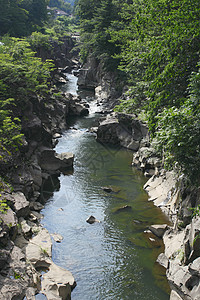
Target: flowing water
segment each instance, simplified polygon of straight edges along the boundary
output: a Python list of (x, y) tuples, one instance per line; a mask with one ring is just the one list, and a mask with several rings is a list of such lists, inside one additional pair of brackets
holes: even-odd
[[(162, 242), (143, 232), (150, 225), (168, 222), (163, 213), (150, 202), (142, 187), (146, 180), (141, 173), (131, 166), (132, 152), (120, 148), (105, 146), (96, 142), (93, 134), (87, 129), (94, 126), (98, 115), (94, 113), (97, 108), (94, 99), (91, 103), (91, 112), (88, 117), (74, 119), (68, 122), (72, 129), (67, 130), (60, 139), (56, 149), (57, 153), (66, 152), (73, 152), (75, 156), (74, 170), (60, 177), (52, 176), (43, 186), (43, 192), (42, 197), (45, 202), (43, 225), (52, 233), (60, 233), (63, 237), (63, 241), (59, 244), (54, 242), (53, 249), (53, 259), (55, 263), (71, 271), (77, 281), (77, 286), (72, 293), (72, 300), (123, 300), (127, 299), (134, 300), (169, 300), (168, 288), (164, 270), (155, 262), (156, 258), (163, 250)], [(64, 89), (76, 94), (76, 78), (70, 74), (70, 82)], [(101, 222), (92, 224), (87, 224), (86, 219), (92, 214)], [(101, 187), (112, 187), (113, 191), (109, 194)], [(129, 205), (129, 209), (119, 209), (126, 205)]]

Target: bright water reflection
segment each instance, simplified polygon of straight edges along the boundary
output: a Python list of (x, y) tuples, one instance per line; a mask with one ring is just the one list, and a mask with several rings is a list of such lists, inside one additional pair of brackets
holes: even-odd
[[(102, 145), (96, 142), (93, 135), (86, 130), (93, 125), (96, 116), (93, 114), (88, 117), (77, 120), (75, 124), (69, 124), (76, 127), (76, 130), (72, 129), (64, 133), (56, 149), (57, 153), (69, 151), (74, 153), (76, 158), (73, 173), (60, 176), (60, 183), (55, 180), (51, 183), (56, 190), (47, 202), (45, 208), (42, 213), (44, 214), (43, 225), (52, 233), (60, 233), (64, 238), (61, 244), (55, 244), (53, 248), (53, 260), (59, 265), (70, 270), (73, 274), (77, 282), (77, 286), (72, 294), (72, 300), (123, 300), (127, 299), (134, 300), (168, 300), (169, 296), (166, 291), (167, 287), (164, 275), (159, 266), (154, 263), (157, 256), (162, 250), (161, 241), (156, 241), (156, 247), (153, 247), (150, 241), (143, 232), (150, 224), (167, 222), (162, 212), (151, 203), (147, 201), (147, 196), (142, 189), (145, 179), (138, 171), (131, 167), (132, 153), (123, 149), (118, 149)], [(85, 222), (89, 215), (93, 215), (102, 222), (91, 225)], [(102, 186), (112, 186), (116, 192), (108, 193), (103, 191)], [(133, 209), (116, 213), (117, 209), (127, 204)]]

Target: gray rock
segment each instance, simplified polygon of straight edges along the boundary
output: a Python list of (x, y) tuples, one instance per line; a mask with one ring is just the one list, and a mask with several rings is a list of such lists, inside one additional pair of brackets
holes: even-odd
[(97, 141), (104, 143), (109, 143), (121, 146), (131, 150), (135, 151), (139, 150), (140, 142), (145, 134), (145, 137), (148, 133), (148, 130), (144, 131), (145, 125), (138, 121), (134, 115), (130, 115), (122, 113), (111, 113), (113, 114), (107, 115), (106, 119), (100, 122), (97, 132)]
[(179, 296), (183, 299), (199, 300), (200, 290), (200, 279), (197, 275), (192, 275), (189, 271), (188, 266), (181, 266), (179, 262), (176, 260), (171, 260), (169, 266), (169, 268), (167, 272), (167, 278), (173, 290), (178, 291)]
[(168, 265), (168, 260), (164, 253), (160, 253), (156, 261), (157, 262), (162, 266), (167, 269)]
[(63, 152), (65, 153), (57, 154), (56, 153), (56, 158), (58, 158), (59, 159), (61, 163), (61, 167), (59, 168), (68, 168), (73, 166), (74, 158), (74, 154), (73, 154), (69, 152)]
[(150, 231), (157, 236), (157, 237), (162, 238), (164, 234), (168, 227), (168, 225), (166, 224), (162, 224), (164, 225), (151, 225), (149, 228)]
[(26, 259), (33, 264), (36, 268), (43, 267), (49, 267), (51, 263), (52, 248), (52, 244), (51, 237), (49, 233), (46, 229), (42, 228), (37, 235), (32, 238), (29, 242), (25, 249), (26, 255)]
[(15, 238), (17, 233), (17, 220), (16, 215), (11, 208), (7, 209), (5, 213), (0, 212), (0, 219), (3, 223), (0, 224), (0, 242), (4, 245), (6, 245), (8, 240), (8, 232), (12, 238)]
[(41, 153), (40, 164), (41, 168), (48, 171), (56, 171), (64, 169), (72, 168), (73, 167), (74, 155), (71, 153), (65, 153), (57, 154), (54, 150), (50, 149), (46, 149)]
[(89, 111), (87, 107), (86, 106), (86, 105), (78, 103), (74, 101), (72, 102), (70, 102), (70, 115), (77, 116), (85, 116), (89, 114)]
[(200, 257), (198, 257), (198, 258), (194, 260), (190, 265), (189, 263), (189, 270), (191, 274), (196, 276), (200, 277)]
[(32, 175), (33, 182), (36, 186), (41, 187), (42, 183), (42, 174), (41, 167), (37, 164), (35, 163), (31, 165), (29, 169), (30, 171), (31, 177)]
[(132, 207), (128, 205), (124, 205), (126, 206), (123, 206), (115, 210), (117, 211), (114, 212), (115, 214), (126, 211), (131, 211), (132, 209)]
[(196, 258), (200, 256), (200, 219), (198, 218), (193, 218), (191, 224), (191, 228), (189, 236), (190, 245), (192, 246), (191, 249), (191, 253), (188, 259), (189, 262), (191, 262), (196, 259)]
[(35, 211), (39, 211), (43, 209), (45, 207), (39, 202), (30, 202), (30, 209)]
[(10, 251), (4, 249), (0, 249), (0, 272), (8, 263), (8, 262), (10, 255)]
[(176, 291), (172, 290), (170, 296), (170, 300), (181, 300), (184, 298), (180, 297), (180, 296)]
[(86, 221), (87, 223), (92, 224), (96, 222), (97, 223), (101, 222), (94, 217), (95, 216), (91, 216), (87, 218)]
[(27, 217), (30, 212), (29, 203), (26, 198), (22, 192), (17, 192), (12, 194), (14, 201), (14, 209), (16, 213), (17, 217)]
[(28, 238), (29, 237), (31, 237), (32, 233), (32, 228), (27, 224), (26, 220), (25, 220), (22, 218), (20, 218), (19, 221), (21, 228), (21, 230), (24, 236)]
[(40, 220), (44, 217), (42, 213), (41, 215), (40, 213), (36, 211), (32, 211), (30, 214), (30, 219), (34, 222), (36, 222)]
[(31, 285), (33, 280), (32, 275), (27, 267), (26, 263), (26, 259), (24, 254), (21, 250), (21, 249), (15, 246), (14, 246), (11, 252), (9, 261), (10, 265), (10, 267), (8, 270), (8, 276), (6, 277), (0, 277), (0, 299), (4, 299), (9, 300), (17, 299), (21, 300), (25, 297), (26, 291), (29, 285)]
[(70, 272), (52, 263), (49, 268), (49, 271), (43, 275), (43, 279), (41, 283), (42, 289), (42, 293), (46, 295), (48, 300), (65, 299), (71, 299), (71, 291), (76, 285), (74, 278)]
[(20, 284), (18, 280), (7, 278), (5, 279), (4, 277), (0, 276), (0, 282), (1, 280), (0, 289), (0, 299), (5, 300), (11, 300), (15, 299), (19, 300), (23, 300), (26, 292), (27, 287), (25, 284), (25, 283)]
[(63, 239), (63, 238), (60, 234), (54, 233), (55, 234), (50, 234), (52, 238), (53, 238), (55, 242), (60, 243)]
[(26, 300), (35, 300), (36, 299), (35, 296), (37, 290), (35, 288), (31, 287), (29, 287), (26, 291)]

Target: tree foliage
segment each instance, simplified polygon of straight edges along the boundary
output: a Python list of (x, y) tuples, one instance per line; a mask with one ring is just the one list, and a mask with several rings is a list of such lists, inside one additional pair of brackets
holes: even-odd
[(68, 2), (70, 1), (58, 0), (49, 0), (49, 6), (54, 8), (58, 8), (62, 10), (67, 13), (71, 13), (72, 9), (72, 7), (70, 3)]
[(106, 0), (79, 0), (76, 6), (76, 12), (79, 18), (80, 24), (81, 38), (80, 47), (81, 51), (80, 52), (83, 63), (89, 55), (92, 54), (103, 62), (105, 68), (110, 69), (116, 68), (116, 59), (114, 59), (113, 55), (118, 52), (118, 46), (110, 40), (110, 33), (108, 29), (111, 25), (112, 21), (117, 17), (118, 13), (117, 9), (117, 5), (112, 2), (114, 1)]
[(48, 81), (50, 77), (50, 73), (54, 65), (49, 61), (42, 62), (40, 58), (36, 57), (29, 44), (26, 40), (14, 38), (4, 38), (0, 47), (0, 160), (5, 158), (9, 153), (10, 155), (18, 149), (22, 142), (21, 125), (20, 116), (18, 116), (18, 112), (23, 108), (30, 97), (36, 94), (44, 97), (48, 92)]
[(0, 0), (0, 36), (3, 36), (5, 34), (10, 34), (11, 36), (20, 37), (28, 35), (33, 31), (40, 28), (44, 23), (47, 19), (47, 8), (48, 0)]

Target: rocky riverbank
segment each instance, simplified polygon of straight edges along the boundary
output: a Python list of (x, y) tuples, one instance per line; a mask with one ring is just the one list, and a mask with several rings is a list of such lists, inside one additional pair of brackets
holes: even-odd
[[(170, 218), (172, 225), (152, 225), (149, 229), (158, 237), (163, 239), (165, 246), (165, 252), (159, 255), (157, 262), (166, 268), (166, 275), (171, 288), (170, 300), (183, 300), (200, 299), (200, 222), (199, 215), (193, 216), (192, 212), (200, 203), (200, 195), (199, 188), (188, 186), (186, 181), (183, 175), (179, 176), (173, 171), (167, 171), (163, 169), (162, 158), (158, 156), (154, 148), (150, 143), (148, 129), (146, 124), (138, 120), (136, 116), (122, 113), (115, 113), (111, 110), (119, 100), (113, 99), (117, 95), (113, 86), (114, 78), (108, 74), (100, 76), (98, 71), (95, 76), (93, 75), (95, 68), (90, 67), (94, 65), (94, 61), (88, 63), (80, 73), (79, 84), (87, 87), (87, 83), (91, 76), (93, 77), (93, 86), (97, 100), (101, 103), (104, 103), (105, 115), (100, 121), (96, 130), (98, 142), (116, 145), (116, 147), (124, 147), (134, 151), (132, 165), (142, 171), (149, 179), (144, 187), (149, 196), (149, 201), (153, 201), (155, 205), (161, 208)], [(105, 84), (104, 78), (110, 77), (109, 85)]]
[(166, 275), (172, 290), (170, 300), (183, 299), (200, 299), (200, 270), (199, 265), (200, 257), (200, 221), (198, 216), (192, 218), (192, 209), (200, 203), (200, 195), (198, 187), (189, 188), (186, 184), (183, 176), (177, 176), (174, 172), (164, 171), (161, 158), (157, 156), (156, 152), (149, 142), (149, 136), (147, 126), (141, 122), (134, 116), (121, 113), (111, 113), (104, 118), (99, 124), (97, 131), (97, 140), (102, 143), (108, 143), (120, 146), (134, 151), (132, 164), (143, 172), (145, 176), (150, 177), (144, 187), (149, 195), (149, 201), (153, 201), (155, 205), (161, 208), (169, 217), (172, 222), (172, 226), (161, 225), (159, 226), (151, 226), (149, 229), (158, 237), (163, 239), (165, 246), (165, 252), (159, 255), (157, 262), (166, 268)]
[[(44, 182), (52, 175), (59, 176), (60, 173), (73, 168), (74, 154), (68, 152), (57, 154), (53, 149), (62, 133), (63, 130), (67, 128), (67, 120), (69, 116), (80, 116), (88, 114), (88, 105), (78, 97), (67, 93), (63, 93), (52, 85), (49, 95), (45, 99), (38, 96), (31, 96), (25, 107), (17, 107), (17, 114), (22, 121), (23, 143), (19, 152), (5, 161), (1, 161), (1, 178), (0, 182), (1, 188), (0, 198), (1, 202), (0, 215), (0, 299), (26, 299), (28, 300), (35, 299), (35, 295), (39, 293), (46, 295), (47, 299), (71, 299), (71, 291), (76, 285), (74, 278), (70, 272), (59, 267), (54, 264), (51, 257), (52, 252), (52, 239), (48, 231), (39, 224), (42, 217), (40, 212), (43, 206), (40, 202), (40, 192)], [(63, 72), (75, 65), (75, 60), (70, 51), (73, 46), (73, 42), (69, 40), (61, 45), (55, 45), (55, 63), (58, 68), (54, 72), (52, 80), (59, 83), (66, 77)], [(50, 58), (48, 53), (42, 52), (42, 59)], [(57, 242), (61, 241), (61, 237), (54, 236)], [(65, 60), (62, 62), (60, 58), (65, 54)], [(65, 67), (63, 70), (61, 66)]]

